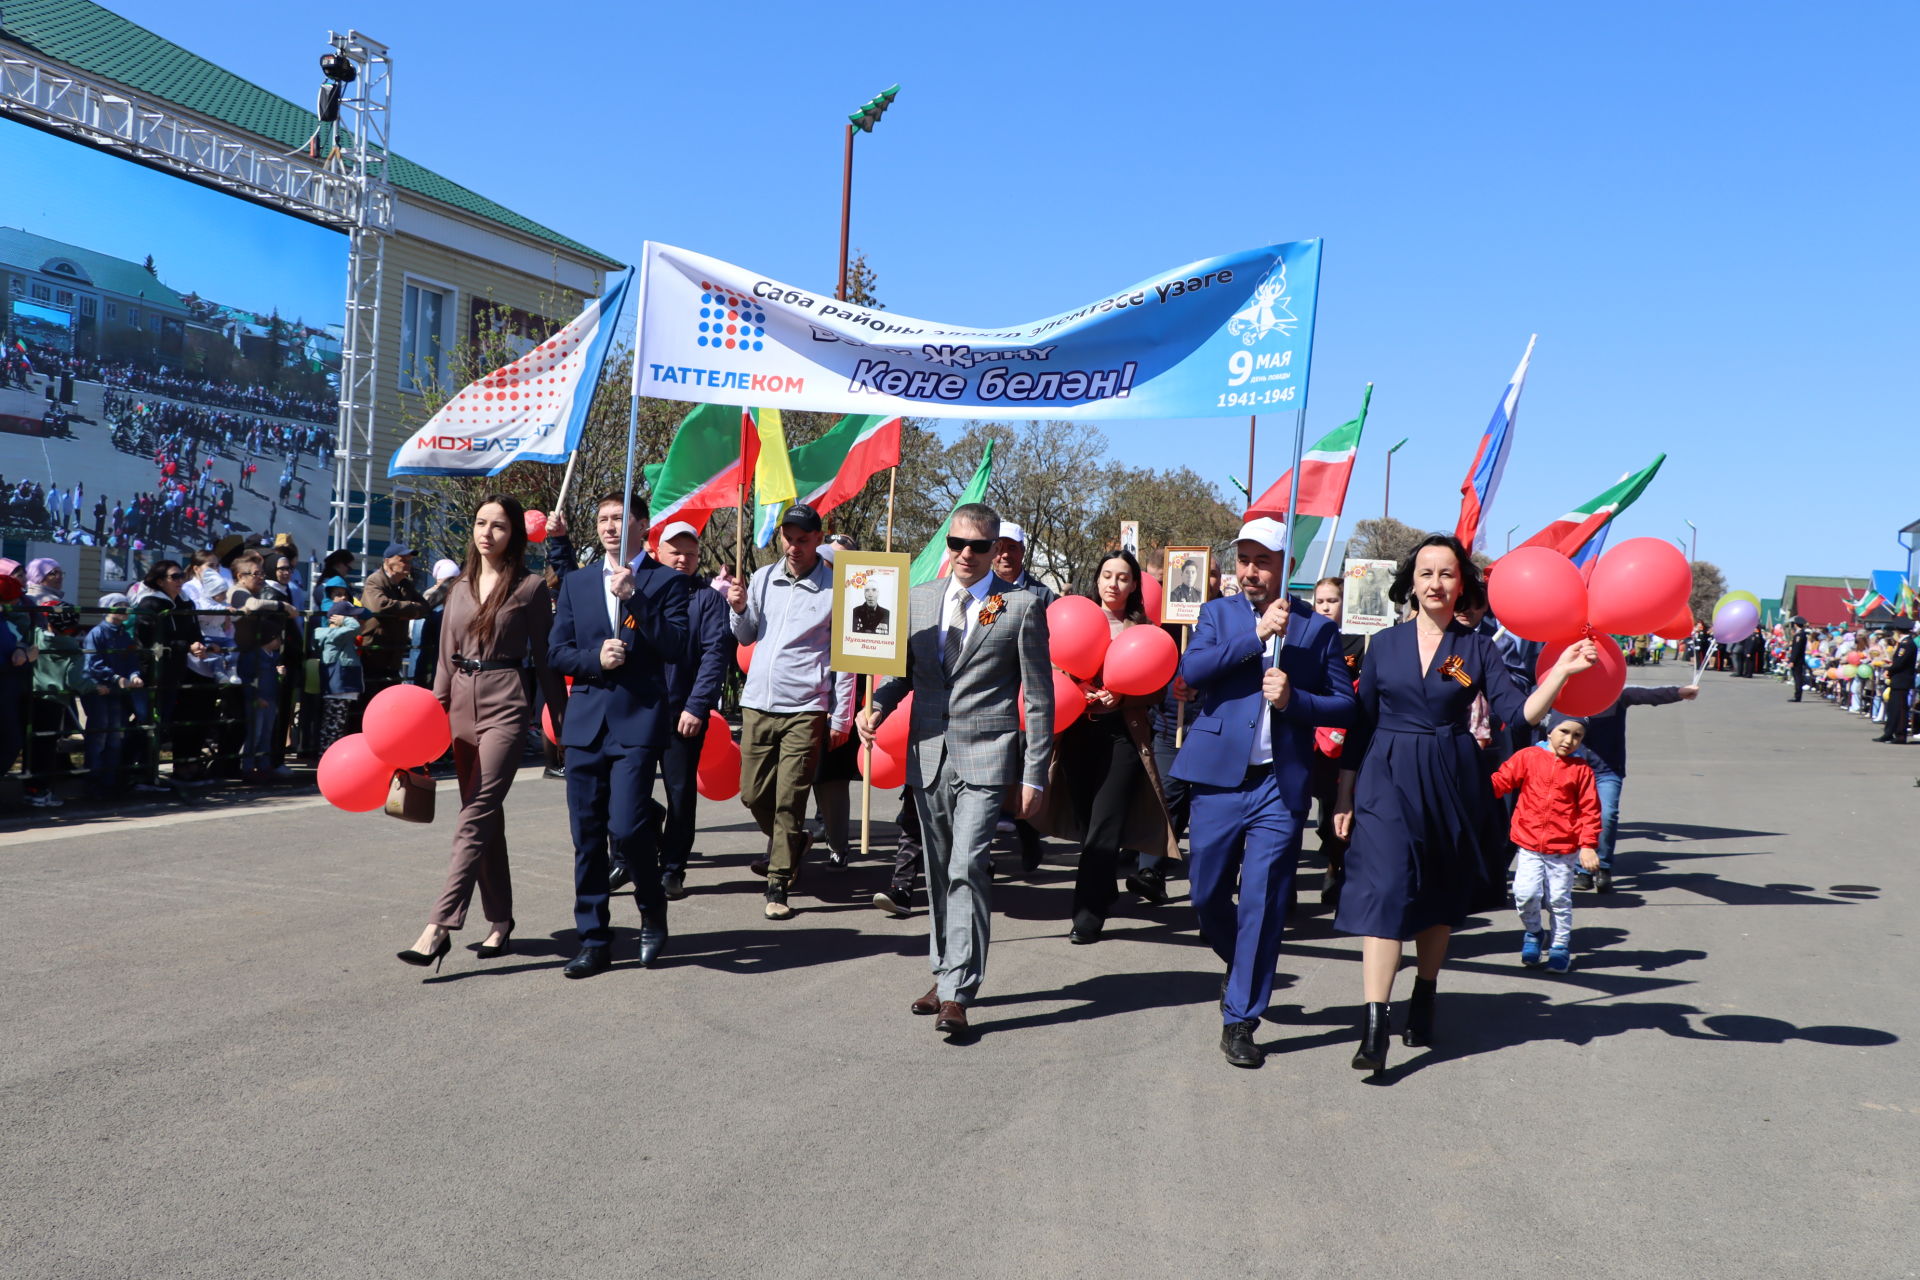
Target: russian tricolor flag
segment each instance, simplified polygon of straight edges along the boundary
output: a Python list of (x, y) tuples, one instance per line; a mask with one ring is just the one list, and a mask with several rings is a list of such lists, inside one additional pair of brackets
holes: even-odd
[(1502, 397), (1484, 434), (1474, 461), (1461, 487), (1462, 501), (1455, 537), (1471, 551), (1481, 549), (1484, 543), (1483, 521), (1491, 505), (1510, 452), (1517, 409), (1537, 335), (1530, 336), (1529, 344)]

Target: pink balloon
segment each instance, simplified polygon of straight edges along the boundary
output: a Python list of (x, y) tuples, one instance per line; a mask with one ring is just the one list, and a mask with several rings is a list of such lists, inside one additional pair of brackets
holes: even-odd
[[(1610, 636), (1602, 634), (1593, 636), (1599, 660), (1587, 670), (1569, 678), (1553, 706), (1565, 715), (1590, 716), (1607, 710), (1619, 697), (1626, 684), (1627, 675), (1624, 657), (1619, 647)], [(1547, 645), (1536, 664), (1536, 678), (1542, 682), (1562, 654), (1574, 641)]]
[(906, 783), (906, 766), (905, 761), (877, 748), (870, 751), (862, 751), (860, 755), (863, 772), (874, 787), (885, 789), (898, 788)]
[(542, 543), (547, 539), (548, 519), (544, 513), (536, 510), (528, 510), (523, 513), (528, 542), (537, 544)]
[(914, 700), (914, 694), (909, 692), (881, 724), (875, 735), (875, 748), (897, 759), (904, 759), (907, 751), (912, 707)]
[(1155, 624), (1162, 623), (1163, 601), (1163, 583), (1152, 573), (1143, 571), (1141, 585), (1144, 610), (1149, 620)]
[(1579, 638), (1587, 623), (1588, 593), (1580, 572), (1567, 557), (1547, 548), (1522, 546), (1505, 555), (1491, 568), (1488, 580), (1489, 607), (1501, 624), (1520, 638), (1551, 643)]
[(382, 807), (386, 801), (395, 767), (378, 757), (368, 745), (364, 734), (349, 734), (335, 741), (322, 756), (317, 771), (318, 786), (324, 798), (336, 807), (349, 812), (367, 812)]
[(1113, 640), (1107, 652), (1103, 669), (1103, 683), (1109, 691), (1126, 695), (1147, 695), (1163, 689), (1172, 679), (1178, 668), (1179, 654), (1176, 644), (1168, 633), (1156, 626), (1132, 626)]
[(1083, 680), (1092, 679), (1101, 668), (1110, 639), (1110, 632), (1105, 611), (1098, 604), (1082, 596), (1069, 595), (1057, 599), (1047, 609), (1050, 657), (1055, 666)]
[(750, 672), (754, 647), (753, 643), (736, 646), (736, 662), (743, 674)]
[[(1054, 691), (1054, 731), (1057, 736), (1086, 712), (1086, 692), (1074, 677), (1056, 668), (1052, 672)], [(1024, 686), (1018, 707), (1018, 721), (1023, 733), (1027, 727)]]
[(1600, 556), (1589, 585), (1589, 619), (1595, 630), (1624, 635), (1646, 634), (1668, 623), (1686, 605), (1692, 589), (1692, 575), (1685, 556), (1674, 544), (1655, 538), (1643, 537), (1626, 540)]
[(426, 764), (444, 754), (451, 742), (451, 730), (447, 713), (430, 690), (412, 684), (400, 684), (383, 689), (367, 703), (363, 716), (363, 732), (370, 750), (394, 768), (411, 768)]

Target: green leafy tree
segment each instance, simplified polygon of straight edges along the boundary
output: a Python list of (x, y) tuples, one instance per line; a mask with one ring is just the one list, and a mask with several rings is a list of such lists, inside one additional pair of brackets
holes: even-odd
[(1689, 599), (1689, 608), (1696, 620), (1707, 621), (1711, 619), (1714, 606), (1728, 589), (1723, 572), (1711, 562), (1695, 560), (1691, 563), (1692, 577), (1692, 588)]
[(1412, 551), (1428, 534), (1391, 517), (1382, 517), (1356, 521), (1345, 554), (1352, 559), (1399, 560)]

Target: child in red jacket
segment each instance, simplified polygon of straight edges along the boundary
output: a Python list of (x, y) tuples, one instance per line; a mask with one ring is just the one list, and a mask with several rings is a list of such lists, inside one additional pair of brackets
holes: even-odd
[(1497, 796), (1519, 792), (1510, 832), (1517, 849), (1513, 895), (1525, 931), (1521, 952), (1522, 963), (1531, 966), (1542, 964), (1541, 902), (1543, 897), (1552, 915), (1553, 933), (1545, 964), (1552, 973), (1569, 971), (1573, 884), (1576, 860), (1589, 873), (1598, 866), (1597, 844), (1601, 829), (1601, 810), (1592, 767), (1577, 754), (1586, 732), (1585, 721), (1568, 717), (1555, 725), (1545, 744), (1513, 754), (1495, 773), (1492, 785)]

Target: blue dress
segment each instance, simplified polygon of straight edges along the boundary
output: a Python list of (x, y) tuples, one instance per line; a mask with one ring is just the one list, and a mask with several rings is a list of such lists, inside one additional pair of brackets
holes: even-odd
[(1469, 913), (1499, 905), (1508, 853), (1505, 810), (1496, 800), (1468, 721), (1476, 695), (1486, 694), (1494, 723), (1521, 724), (1528, 691), (1492, 640), (1455, 624), (1447, 628), (1426, 675), (1422, 677), (1415, 621), (1379, 632), (1369, 650), (1360, 681), (1358, 723), (1345, 753), (1358, 762), (1352, 838), (1335, 927), (1346, 934), (1407, 939), (1434, 925), (1460, 926)]

